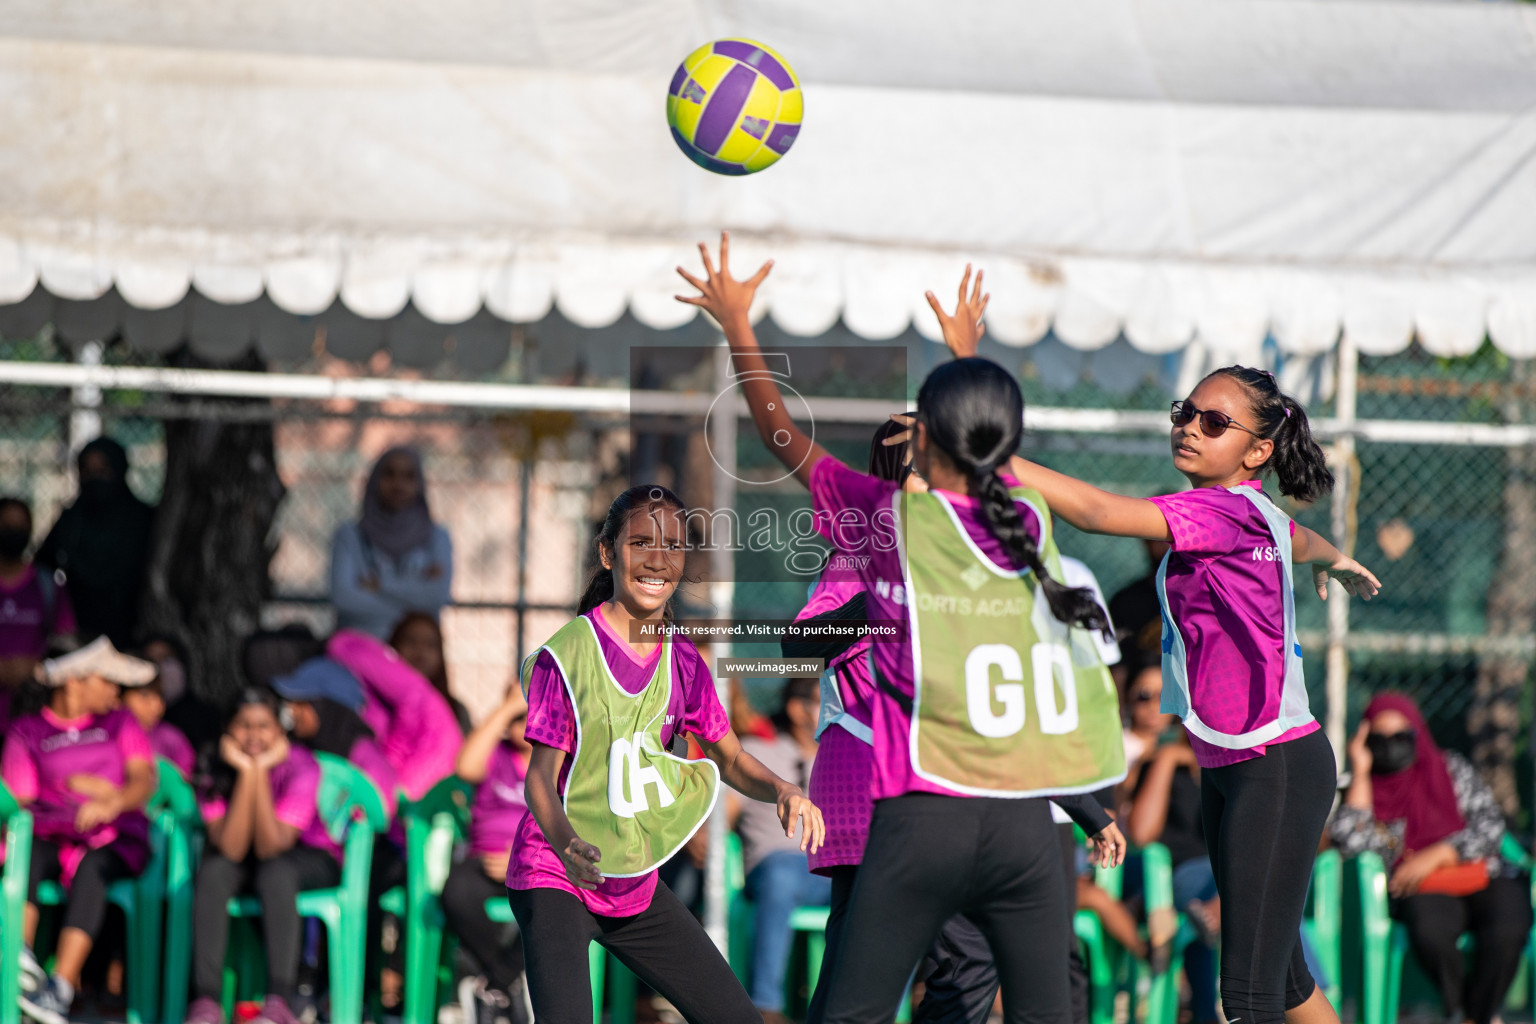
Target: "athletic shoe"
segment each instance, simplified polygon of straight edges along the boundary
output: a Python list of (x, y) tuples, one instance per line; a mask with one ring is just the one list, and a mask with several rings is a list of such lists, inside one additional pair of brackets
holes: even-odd
[(510, 999), (507, 994), (491, 987), (484, 977), (470, 977), (461, 982), (459, 991), (462, 1002), (467, 994), (469, 1001), (465, 1006), (466, 1014), (466, 1024), (513, 1024), (513, 1013)]
[(190, 1006), (184, 1020), (184, 1024), (224, 1024), (224, 1017), (221, 1005), (218, 1001), (207, 997), (198, 997)]
[(19, 998), (19, 1006), (24, 1014), (39, 1024), (69, 1024), (68, 1015), (73, 999), (73, 993), (62, 979), (51, 976), (46, 983), (33, 993), (23, 993)]
[(251, 1024), (299, 1024), (298, 1019), (292, 1012), (284, 998), (268, 994), (258, 1015)]
[(19, 960), (20, 990), (25, 993), (33, 993), (38, 991), (47, 981), (48, 976), (37, 960), (30, 946), (23, 945)]

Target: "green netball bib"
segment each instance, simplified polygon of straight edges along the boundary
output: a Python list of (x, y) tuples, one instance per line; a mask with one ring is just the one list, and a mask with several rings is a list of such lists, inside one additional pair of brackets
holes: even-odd
[[(575, 834), (602, 851), (599, 869), (606, 878), (627, 878), (645, 875), (675, 855), (707, 819), (718, 796), (719, 772), (710, 760), (690, 761), (665, 752), (661, 737), (672, 689), (671, 642), (665, 639), (655, 674), (641, 693), (630, 695), (619, 685), (604, 659), (593, 622), (582, 615), (564, 627), (541, 648), (553, 655), (575, 711), (576, 744), (562, 802)], [(537, 651), (522, 663), (522, 682), (526, 694)]]
[[(1087, 631), (1061, 623), (1052, 615), (1034, 573), (999, 567), (974, 544), (947, 498), (937, 492), (902, 495), (899, 491), (892, 502), (902, 520), (903, 556), (915, 685), (909, 736), (912, 769), (923, 779), (967, 795), (1018, 798), (1095, 791), (1126, 776), (1118, 703), (1113, 683)], [(1011, 495), (1033, 507), (1041, 526), (1040, 554), (1055, 579), (1063, 579), (1045, 504), (1038, 492), (1020, 488)]]

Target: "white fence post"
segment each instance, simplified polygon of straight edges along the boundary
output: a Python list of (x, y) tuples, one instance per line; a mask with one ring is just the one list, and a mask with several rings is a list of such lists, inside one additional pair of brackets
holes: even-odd
[[(1334, 545), (1347, 555), (1353, 552), (1352, 526), (1355, 497), (1357, 492), (1354, 426), (1357, 412), (1358, 352), (1348, 332), (1343, 331), (1338, 344), (1338, 380), (1336, 396), (1335, 485), (1332, 496), (1331, 527)], [(1326, 685), (1327, 704), (1326, 733), (1334, 748), (1337, 763), (1343, 768), (1346, 739), (1347, 720), (1349, 601), (1339, 584), (1330, 582), (1327, 612)]]

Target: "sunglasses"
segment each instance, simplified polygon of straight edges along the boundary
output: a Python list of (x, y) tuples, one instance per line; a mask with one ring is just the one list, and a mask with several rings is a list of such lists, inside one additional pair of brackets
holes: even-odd
[(1261, 436), (1257, 432), (1238, 423), (1224, 413), (1214, 410), (1199, 410), (1188, 400), (1172, 401), (1170, 419), (1174, 426), (1184, 426), (1199, 418), (1201, 432), (1208, 437), (1219, 437), (1231, 426), (1257, 436)]

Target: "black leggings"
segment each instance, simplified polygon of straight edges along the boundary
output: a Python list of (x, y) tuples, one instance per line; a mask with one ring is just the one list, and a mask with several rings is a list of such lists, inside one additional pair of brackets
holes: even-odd
[(507, 890), (509, 901), (525, 939), (528, 990), (538, 1024), (591, 1024), (593, 1017), (588, 952), (590, 941), (597, 940), (641, 980), (670, 1001), (690, 1024), (761, 1024), (763, 1018), (704, 929), (664, 884), (658, 883), (649, 908), (628, 918), (593, 915), (573, 893), (552, 889)]
[(1067, 970), (1070, 930), (1060, 854), (1046, 801), (948, 797), (928, 794), (910, 794), (876, 802), (863, 863), (859, 869), (838, 955), (827, 976), (826, 1024), (875, 1024), (892, 1019), (913, 969), (950, 917), (964, 913), (984, 934), (997, 967), (1007, 1024), (1070, 1024), (1072, 1014)]
[[(65, 928), (76, 928), (86, 933), (94, 942), (100, 934), (108, 904), (107, 891), (111, 883), (135, 876), (115, 847), (115, 843), (87, 851), (77, 867), (68, 890), (61, 926)], [(36, 907), (39, 884), (46, 881), (59, 881), (62, 875), (59, 846), (48, 840), (33, 838), (31, 850), (28, 896), (28, 902)]]
[[(487, 876), (478, 858), (471, 858), (454, 866), (447, 877), (440, 898), (446, 925), (459, 939), (463, 947), (475, 960), (493, 988), (503, 993), (509, 992), (524, 969), (520, 937), (515, 925), (492, 921), (486, 913), (486, 902), (491, 899), (505, 899), (507, 891), (504, 883)], [(509, 941), (506, 934), (509, 929), (512, 933)]]
[[(1519, 967), (1532, 923), (1529, 880), (1525, 878), (1495, 878), (1486, 890), (1463, 898), (1437, 894), (1420, 894), (1392, 904), (1393, 915), (1405, 923), (1416, 958), (1439, 991), (1446, 1014), (1478, 1024), (1487, 1024), (1500, 1010)], [(1463, 954), (1457, 947), (1458, 938), (1469, 930), (1475, 937), (1472, 974), (1466, 975)]]
[(254, 891), (262, 905), (261, 927), (264, 931), (268, 992), (289, 1001), (294, 997), (302, 948), (302, 926), (295, 899), (300, 891), (333, 887), (340, 882), (340, 866), (328, 852), (297, 844), (278, 857), (262, 860), (252, 855), (239, 864), (222, 855), (209, 844), (196, 878), (194, 904), (194, 988), (197, 996), (219, 999), (230, 925), (227, 902), (238, 894)]
[(1308, 1000), (1316, 987), (1303, 958), (1300, 929), (1313, 864), (1336, 787), (1336, 765), (1331, 745), (1321, 729), (1293, 741), (1269, 745), (1264, 756), (1201, 771), (1202, 819), (1221, 904), (1221, 989), (1223, 1013), (1236, 1024), (1280, 1024), (1285, 1013)]

